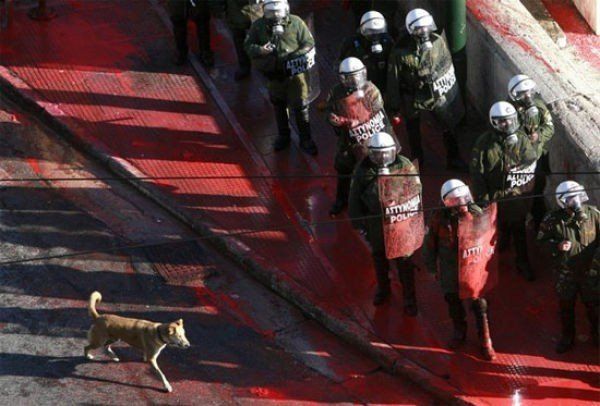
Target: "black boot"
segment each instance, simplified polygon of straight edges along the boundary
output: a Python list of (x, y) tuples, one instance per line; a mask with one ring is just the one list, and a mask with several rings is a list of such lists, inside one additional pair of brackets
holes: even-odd
[(373, 259), (377, 282), (377, 287), (373, 301), (373, 306), (379, 306), (385, 303), (391, 294), (389, 274), (389, 263), (385, 255), (385, 252), (381, 253), (377, 252), (372, 254)]
[(466, 338), (467, 326), (465, 318), (465, 312), (462, 301), (460, 299), (457, 293), (449, 293), (445, 295), (445, 300), (448, 305), (449, 314), (452, 320), (453, 326), (454, 327), (453, 334), (448, 343), (448, 347), (453, 350), (459, 348), (464, 344)]
[(574, 346), (575, 334), (575, 300), (559, 300), (561, 327), (561, 336), (556, 347), (556, 352), (560, 354), (567, 352)]
[(317, 155), (318, 151), (317, 147), (312, 138), (309, 117), (309, 105), (295, 111), (295, 115), (296, 123), (298, 128), (300, 141), (300, 148), (306, 153), (313, 156)]
[(406, 119), (406, 127), (413, 161), (414, 159), (418, 159), (419, 166), (421, 169), (424, 165), (424, 155), (421, 142), (420, 127), (420, 116), (416, 116), (411, 118)]
[[(347, 207), (349, 191), (351, 182), (351, 178), (348, 176), (338, 176), (337, 180), (336, 199), (329, 212), (330, 216), (334, 217), (339, 214)], [(345, 174), (339, 174), (342, 175), (347, 175)]]
[(585, 302), (587, 316), (590, 324), (590, 336), (592, 345), (598, 347), (599, 331), (600, 326), (599, 313), (598, 308), (599, 306), (597, 302)]
[(446, 150), (446, 157), (447, 169), (461, 172), (468, 173), (468, 165), (464, 162), (460, 156), (455, 132), (447, 130), (442, 134), (444, 143)]
[(411, 258), (399, 258), (397, 261), (397, 266), (399, 274), (399, 278), (402, 284), (403, 294), (403, 308), (404, 314), (411, 317), (415, 317), (418, 313), (416, 295), (414, 274), (416, 266), (412, 261)]
[(275, 140), (273, 146), (275, 151), (280, 151), (287, 148), (290, 143), (290, 137), (289, 118), (288, 114), (287, 105), (283, 102), (273, 102), (273, 104), (276, 122), (278, 130), (278, 136)]
[(480, 343), (480, 347), (482, 358), (490, 362), (496, 358), (496, 354), (492, 344), (488, 316), (488, 307), (486, 299), (482, 298), (473, 300), (472, 309), (475, 317)]

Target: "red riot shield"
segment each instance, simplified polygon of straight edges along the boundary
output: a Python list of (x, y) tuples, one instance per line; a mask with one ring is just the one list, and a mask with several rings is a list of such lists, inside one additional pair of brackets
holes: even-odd
[(422, 208), (422, 186), (418, 176), (396, 176), (409, 174), (409, 167), (397, 171), (393, 171), (388, 175), (380, 175), (378, 179), (379, 195), (383, 213), (383, 229), (386, 255), (387, 259), (410, 256), (422, 245), (425, 232), (424, 219)]
[(355, 121), (357, 124), (348, 129), (348, 134), (353, 146), (353, 152), (359, 161), (367, 155), (367, 149), (369, 140), (375, 133), (383, 131), (390, 133), (393, 131), (389, 120), (384, 110), (380, 106), (374, 107), (372, 95), (368, 94), (370, 89), (367, 87), (364, 95), (360, 96), (355, 92), (337, 101), (336, 106), (339, 114), (344, 117)]
[(458, 223), (458, 273), (459, 293), (460, 299), (478, 298), (497, 285), (498, 279), (498, 257), (495, 253), (496, 237), (497, 206), (495, 202), (484, 210), (483, 215), (469, 214), (465, 216), (461, 216)]

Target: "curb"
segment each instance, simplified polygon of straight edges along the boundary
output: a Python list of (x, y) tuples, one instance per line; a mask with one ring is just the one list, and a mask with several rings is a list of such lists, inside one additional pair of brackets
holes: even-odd
[[(399, 355), (397, 351), (379, 338), (332, 314), (326, 309), (313, 303), (289, 281), (259, 264), (253, 257), (251, 250), (239, 240), (213, 232), (210, 222), (193, 218), (170, 199), (166, 194), (150, 183), (135, 179), (146, 175), (124, 159), (112, 156), (104, 145), (85, 140), (77, 136), (78, 126), (72, 125), (68, 126), (59, 119), (66, 115), (57, 105), (45, 102), (42, 97), (36, 98), (30, 95), (38, 95), (29, 85), (4, 66), (0, 65), (0, 89), (2, 94), (22, 108), (36, 117), (41, 123), (85, 153), (101, 163), (113, 172), (202, 236), (207, 236), (210, 243), (248, 271), (257, 280), (298, 307), (301, 311), (320, 323), (334, 334), (353, 345), (373, 359), (389, 373), (407, 378), (447, 404), (472, 404), (460, 390), (416, 363)], [(255, 160), (259, 156), (244, 130), (218, 92), (211, 79), (196, 59), (192, 56), (192, 66), (197, 73), (204, 87), (209, 93), (236, 134)], [(150, 0), (163, 22), (167, 15), (154, 2)], [(267, 168), (260, 157), (260, 167)]]

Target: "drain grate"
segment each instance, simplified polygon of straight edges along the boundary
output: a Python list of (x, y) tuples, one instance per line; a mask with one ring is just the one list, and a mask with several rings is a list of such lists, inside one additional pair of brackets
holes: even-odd
[(209, 258), (205, 250), (195, 242), (186, 242), (176, 243), (153, 247), (148, 247), (144, 249), (145, 256), (149, 260), (155, 271), (169, 283), (184, 283), (208, 277), (216, 272), (216, 267), (213, 261)]

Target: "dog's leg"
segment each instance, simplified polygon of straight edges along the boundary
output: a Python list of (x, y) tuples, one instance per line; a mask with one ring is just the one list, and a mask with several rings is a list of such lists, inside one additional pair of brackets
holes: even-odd
[(111, 345), (117, 341), (115, 340), (111, 340), (106, 343), (105, 344), (105, 350), (107, 354), (113, 361), (117, 362), (121, 361), (120, 360), (115, 352), (112, 350)]
[(84, 349), (84, 354), (87, 359), (92, 360), (94, 359), (94, 357), (90, 352), (91, 350), (96, 349), (101, 347), (103, 343), (103, 341), (99, 339), (98, 335), (96, 333), (94, 326), (92, 326), (88, 332), (88, 335), (89, 345), (85, 346)]
[(170, 393), (171, 391), (172, 393), (172, 387), (168, 381), (167, 380), (165, 376), (158, 366), (157, 361), (156, 363), (156, 358), (151, 358), (149, 362), (152, 366), (154, 371), (158, 374), (162, 381), (166, 391)]

